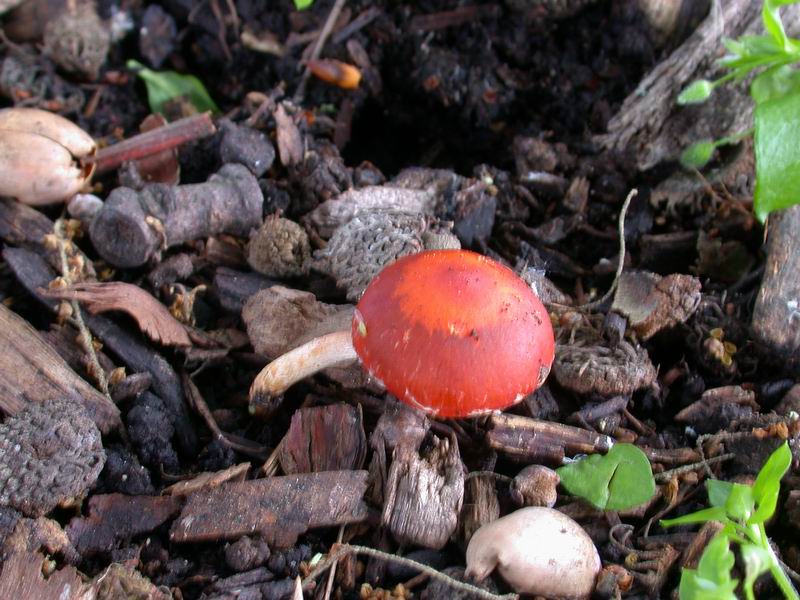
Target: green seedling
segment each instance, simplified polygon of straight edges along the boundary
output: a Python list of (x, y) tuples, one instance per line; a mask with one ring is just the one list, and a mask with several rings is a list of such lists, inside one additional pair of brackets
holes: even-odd
[(147, 68), (136, 60), (129, 60), (126, 65), (130, 69), (135, 70), (137, 76), (144, 81), (147, 89), (149, 109), (154, 113), (163, 113), (166, 104), (179, 98), (185, 98), (199, 112), (211, 111), (213, 113), (220, 113), (219, 109), (199, 79), (192, 75), (187, 75), (169, 71), (158, 72)]
[(762, 19), (766, 35), (746, 35), (736, 39), (724, 39), (723, 43), (729, 53), (718, 62), (729, 71), (716, 81), (699, 80), (686, 87), (678, 98), (678, 103), (683, 105), (705, 102), (715, 89), (729, 82), (741, 83), (751, 75), (755, 75), (750, 84), (749, 93), (755, 104), (754, 123), (753, 129), (718, 140), (703, 140), (693, 145), (682, 154), (681, 161), (686, 167), (701, 168), (710, 160), (715, 149), (721, 145), (735, 143), (754, 133), (756, 165), (756, 187), (754, 197), (754, 212), (762, 223), (770, 212), (800, 203), (800, 146), (796, 142), (800, 133), (800, 72), (796, 68), (800, 60), (800, 41), (787, 35), (778, 10), (783, 6), (796, 3), (800, 0), (763, 0)]
[(655, 484), (650, 463), (646, 455), (635, 445), (622, 443), (615, 444), (606, 455), (592, 455), (570, 463), (556, 470), (563, 486), (570, 494), (581, 497), (600, 510), (618, 511), (630, 509), (649, 501), (655, 493)]
[(770, 573), (787, 599), (794, 600), (800, 599), (770, 545), (765, 529), (765, 522), (775, 513), (780, 490), (780, 481), (790, 466), (792, 457), (788, 444), (784, 442), (766, 461), (752, 486), (710, 479), (706, 483), (710, 507), (673, 519), (660, 521), (663, 527), (717, 521), (723, 523), (723, 528), (708, 544), (701, 557), (697, 569), (683, 569), (679, 589), (681, 600), (736, 600), (735, 590), (740, 582), (732, 577), (734, 555), (730, 547), (732, 541), (738, 544), (745, 569), (745, 576), (742, 586), (747, 600), (754, 600), (753, 585), (757, 578), (766, 572)]

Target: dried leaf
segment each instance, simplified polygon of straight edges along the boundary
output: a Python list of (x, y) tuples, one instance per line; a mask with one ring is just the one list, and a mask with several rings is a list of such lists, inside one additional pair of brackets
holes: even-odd
[(229, 481), (244, 481), (250, 466), (250, 462), (245, 462), (217, 472), (203, 472), (188, 480), (178, 482), (164, 489), (161, 494), (179, 496), (187, 496), (203, 488), (213, 488)]
[(137, 286), (121, 282), (96, 283), (86, 282), (60, 289), (40, 290), (42, 295), (53, 298), (72, 300), (77, 300), (86, 304), (86, 308), (93, 314), (116, 310), (126, 312), (134, 318), (142, 332), (156, 342), (169, 346), (191, 346), (191, 341), (183, 325), (172, 316), (166, 307), (146, 291)]
[(277, 127), (277, 141), (280, 159), (283, 165), (287, 167), (301, 163), (303, 158), (304, 153), (302, 136), (297, 126), (291, 117), (286, 112), (282, 104), (279, 104), (274, 114)]

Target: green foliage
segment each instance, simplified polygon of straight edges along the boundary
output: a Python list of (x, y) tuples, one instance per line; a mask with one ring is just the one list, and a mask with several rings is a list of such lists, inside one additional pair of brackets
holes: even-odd
[(157, 72), (147, 68), (136, 60), (129, 60), (126, 65), (130, 69), (135, 70), (138, 77), (144, 81), (147, 89), (150, 110), (154, 113), (163, 113), (165, 104), (183, 97), (200, 112), (210, 111), (216, 113), (220, 112), (218, 108), (199, 79), (192, 75), (185, 75), (170, 71)]
[(556, 470), (564, 487), (570, 494), (582, 497), (596, 507), (603, 510), (618, 511), (632, 508), (650, 500), (655, 492), (655, 485), (649, 460), (643, 452), (633, 444), (615, 444), (606, 455), (592, 455), (568, 464)]
[(780, 481), (790, 466), (792, 457), (788, 444), (784, 442), (766, 461), (752, 486), (709, 479), (706, 484), (711, 507), (673, 519), (660, 521), (664, 527), (713, 521), (723, 522), (724, 527), (707, 546), (696, 569), (683, 569), (679, 590), (681, 600), (736, 599), (734, 592), (738, 582), (731, 577), (735, 557), (729, 547), (732, 541), (738, 543), (745, 568), (745, 576), (742, 586), (748, 600), (754, 600), (753, 584), (760, 575), (769, 571), (787, 599), (796, 600), (800, 598), (783, 570), (769, 544), (764, 524), (775, 512), (780, 490)]
[[(800, 146), (796, 142), (800, 127), (800, 73), (796, 67), (800, 61), (800, 40), (788, 37), (778, 11), (783, 6), (796, 3), (800, 0), (763, 0), (762, 21), (766, 35), (745, 35), (735, 39), (724, 39), (723, 43), (728, 52), (719, 62), (729, 72), (716, 81), (698, 80), (689, 85), (678, 97), (678, 104), (702, 103), (710, 96), (715, 88), (730, 81), (742, 83), (749, 75), (755, 75), (748, 90), (756, 106), (754, 119), (756, 166), (756, 188), (754, 196), (754, 212), (762, 223), (770, 212), (800, 203)], [(700, 168), (708, 162), (718, 146), (742, 139), (742, 133), (729, 139), (701, 142), (690, 147), (681, 156), (681, 163), (690, 168)]]

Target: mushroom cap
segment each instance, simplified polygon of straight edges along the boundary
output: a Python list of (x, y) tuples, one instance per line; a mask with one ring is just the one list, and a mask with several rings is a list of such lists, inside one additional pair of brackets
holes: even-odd
[(352, 326), (353, 345), (365, 368), (401, 400), (436, 416), (448, 418), (467, 417), (511, 406), (538, 387), (546, 378), (554, 357), (554, 336), (549, 317), (544, 307), (528, 285), (508, 268), (479, 254), (463, 250), (435, 250), (404, 257), (389, 265), (370, 283), (356, 308)]

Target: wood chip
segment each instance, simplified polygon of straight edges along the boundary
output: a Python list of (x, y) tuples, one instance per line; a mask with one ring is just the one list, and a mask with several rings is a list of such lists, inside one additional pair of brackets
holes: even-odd
[(119, 411), (115, 405), (76, 374), (27, 322), (4, 306), (0, 304), (0, 410), (12, 416), (33, 403), (42, 404), (61, 399), (68, 399), (82, 405), (91, 419), (103, 433), (108, 433), (119, 425)]
[(189, 496), (187, 504), (170, 531), (170, 539), (175, 542), (206, 542), (237, 539), (244, 535), (261, 535), (271, 547), (284, 548), (294, 545), (299, 535), (311, 529), (366, 521), (368, 510), (363, 498), (367, 484), (367, 471), (329, 471), (319, 473), (295, 475), (230, 483), (211, 489), (203, 489)]
[(437, 439), (434, 447), (422, 458), (414, 447), (402, 446), (395, 451), (386, 486), (386, 497), (381, 521), (400, 544), (421, 546), (436, 549), (444, 547), (456, 529), (464, 495), (464, 469), (455, 440)]
[(94, 597), (91, 591), (91, 585), (84, 583), (76, 569), (69, 566), (51, 573), (45, 580), (42, 571), (46, 557), (36, 549), (29, 548), (27, 537), (27, 529), (20, 524), (7, 539), (0, 552), (4, 559), (0, 565), (0, 599), (72, 600), (83, 600)]
[(180, 497), (170, 496), (131, 496), (116, 493), (92, 496), (88, 504), (88, 516), (73, 518), (65, 530), (73, 545), (83, 557), (100, 552), (108, 552), (126, 543), (134, 536), (151, 532), (178, 513), (182, 503)]
[(332, 405), (304, 408), (295, 412), (292, 418), (290, 427), (281, 444), (279, 458), (283, 472), (289, 474), (354, 469), (359, 469), (363, 466), (366, 456), (366, 437), (363, 426), (363, 418), (360, 408), (341, 403)]
[(85, 282), (60, 289), (41, 290), (42, 294), (47, 297), (82, 301), (90, 313), (95, 314), (110, 311), (122, 311), (132, 316), (142, 331), (155, 342), (169, 346), (191, 346), (191, 341), (183, 325), (172, 316), (167, 308), (150, 294), (138, 286), (122, 282), (96, 283)]
[(628, 271), (621, 275), (615, 295), (612, 308), (627, 317), (631, 326), (642, 340), (647, 340), (661, 330), (670, 328), (689, 319), (699, 306), (701, 295), (701, 284), (699, 279), (690, 275), (674, 274), (662, 277), (654, 273), (642, 271)]

